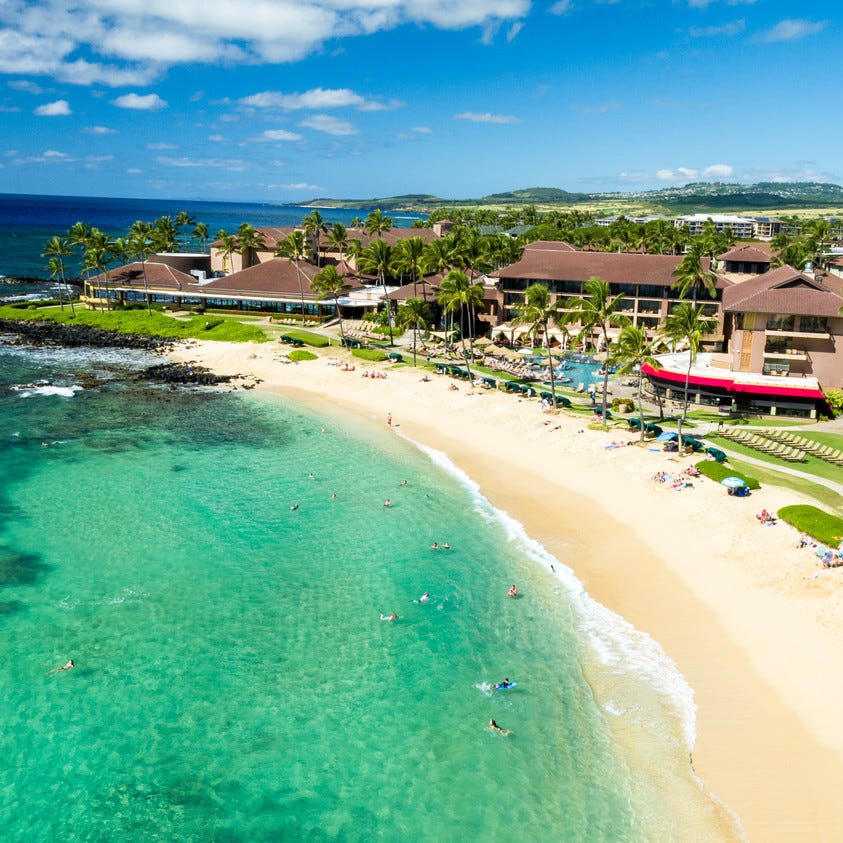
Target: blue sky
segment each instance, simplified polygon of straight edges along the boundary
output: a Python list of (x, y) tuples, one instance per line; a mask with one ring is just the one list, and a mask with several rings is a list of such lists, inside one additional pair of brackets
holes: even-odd
[(294, 202), (320, 197), (360, 198), (427, 192), (455, 200), (526, 187), (556, 187), (574, 191), (638, 190), (697, 181), (819, 180), (843, 183), (839, 98), (841, 17), (837, 0), (320, 0), (75, 0), (0, 0), (0, 192)]

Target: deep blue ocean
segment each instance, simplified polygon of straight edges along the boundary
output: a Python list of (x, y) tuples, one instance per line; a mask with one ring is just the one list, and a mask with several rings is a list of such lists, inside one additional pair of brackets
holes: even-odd
[[(313, 209), (295, 206), (283, 206), (261, 203), (204, 202), (192, 200), (171, 200), (0, 194), (0, 276), (9, 277), (48, 278), (49, 274), (45, 271), (46, 259), (41, 257), (46, 241), (54, 235), (63, 235), (76, 222), (84, 222), (113, 236), (123, 236), (136, 220), (151, 221), (162, 216), (176, 217), (181, 211), (187, 211), (196, 221), (205, 223), (212, 238), (220, 228), (232, 233), (245, 221), (255, 226), (288, 226), (300, 224)], [(357, 216), (364, 220), (368, 211), (324, 209), (319, 211), (327, 223), (339, 222), (346, 225)], [(421, 216), (391, 215), (394, 227), (410, 227)], [(184, 245), (201, 249), (201, 244), (195, 241)]]

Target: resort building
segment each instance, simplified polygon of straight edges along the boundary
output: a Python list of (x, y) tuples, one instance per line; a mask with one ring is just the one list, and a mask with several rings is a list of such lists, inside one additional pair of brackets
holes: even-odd
[(785, 225), (781, 220), (774, 218), (758, 217), (754, 217), (754, 228), (753, 237), (760, 240), (771, 240), (784, 230)]
[(831, 275), (820, 279), (786, 265), (725, 288), (723, 298), (728, 346), (724, 354), (700, 354), (688, 374), (688, 354), (659, 357), (661, 368), (644, 367), (651, 391), (658, 397), (678, 399), (684, 389), (687, 376), (690, 399), (697, 404), (718, 406), (722, 411), (761, 415), (781, 415), (816, 418), (818, 412), (829, 413), (822, 390), (843, 386), (843, 308), (842, 280)]
[[(624, 295), (623, 312), (632, 323), (643, 328), (652, 336), (663, 321), (681, 299), (674, 285), (676, 281), (675, 273), (682, 256), (580, 251), (566, 242), (538, 241), (526, 246), (521, 260), (490, 274), (486, 301), (488, 308), (499, 308), (492, 326), (499, 333), (507, 335), (507, 323), (517, 316), (518, 306), (524, 302), (526, 288), (537, 282), (547, 284), (555, 300), (583, 296), (584, 282), (593, 277), (608, 281), (611, 296)], [(705, 315), (717, 321), (715, 333), (706, 339), (706, 346), (721, 351), (724, 340), (724, 324), (722, 304), (724, 290), (732, 284), (728, 279), (716, 274), (715, 298), (705, 296), (700, 299)], [(709, 269), (709, 259), (703, 259), (703, 268)], [(612, 329), (610, 336), (616, 335), (620, 329)]]
[(729, 215), (715, 214), (711, 215), (698, 213), (676, 217), (674, 221), (675, 227), (680, 228), (687, 225), (689, 234), (693, 236), (701, 235), (704, 231), (706, 225), (710, 220), (719, 234), (728, 230), (736, 239), (748, 239), (754, 237), (755, 222), (752, 218)]

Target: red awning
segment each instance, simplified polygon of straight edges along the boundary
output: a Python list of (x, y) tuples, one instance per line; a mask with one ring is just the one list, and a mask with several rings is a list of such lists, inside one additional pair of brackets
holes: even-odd
[[(700, 387), (717, 388), (730, 392), (764, 396), (796, 399), (825, 400), (825, 396), (820, 389), (745, 383), (736, 381), (731, 378), (708, 378), (691, 374), (688, 380), (689, 385)], [(645, 363), (641, 368), (643, 374), (655, 379), (676, 383), (684, 384), (686, 376), (682, 373), (661, 369), (657, 370)]]

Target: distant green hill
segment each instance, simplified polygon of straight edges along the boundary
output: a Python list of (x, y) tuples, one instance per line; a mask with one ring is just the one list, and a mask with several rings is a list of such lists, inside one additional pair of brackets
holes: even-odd
[(428, 212), (435, 208), (462, 207), (520, 207), (526, 205), (561, 208), (584, 205), (622, 210), (627, 204), (639, 211), (648, 210), (663, 213), (750, 211), (843, 207), (843, 186), (831, 183), (809, 182), (762, 182), (754, 184), (697, 183), (684, 186), (645, 191), (590, 193), (572, 193), (559, 188), (537, 187), (501, 192), (478, 198), (445, 199), (429, 194), (408, 194), (391, 197), (360, 199), (339, 199), (319, 198), (303, 204), (308, 207), (341, 208), (368, 210)]

